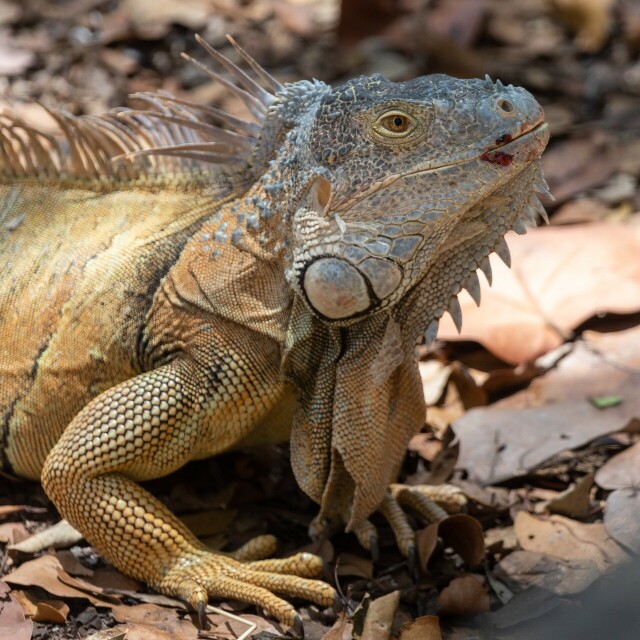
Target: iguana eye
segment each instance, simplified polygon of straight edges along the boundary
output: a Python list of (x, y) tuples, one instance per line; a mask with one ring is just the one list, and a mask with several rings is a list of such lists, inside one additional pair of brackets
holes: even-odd
[(378, 118), (374, 124), (373, 127), (376, 132), (387, 137), (404, 137), (413, 131), (416, 125), (415, 121), (406, 113), (398, 111), (391, 111), (385, 113)]

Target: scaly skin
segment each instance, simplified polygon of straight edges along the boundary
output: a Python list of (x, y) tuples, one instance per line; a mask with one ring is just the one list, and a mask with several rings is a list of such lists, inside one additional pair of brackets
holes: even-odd
[[(292, 466), (302, 489), (321, 505), (317, 527), (327, 519), (343, 522), (368, 548), (375, 544), (375, 530), (366, 518), (378, 508), (391, 520), (405, 554), (412, 552), (411, 532), (388, 486), (394, 482), (408, 440), (424, 423), (424, 404), (413, 348), (425, 328), (430, 339), (446, 309), (458, 319), (457, 294), (464, 285), (476, 296), (478, 266), (486, 271), (492, 249), (507, 257), (501, 236), (540, 209), (533, 190), (545, 190), (538, 162), (548, 136), (539, 104), (524, 90), (484, 81), (431, 76), (396, 85), (380, 77), (358, 78), (335, 90), (321, 82), (281, 85), (253, 65), (263, 89), (214, 52), (210, 55), (233, 75), (258, 123), (250, 123), (164, 96), (146, 97), (153, 111), (80, 119), (58, 115), (70, 148), (68, 155), (13, 118), (0, 121), (0, 286), (0, 414), (3, 466), (25, 477), (40, 479), (57, 508), (103, 556), (124, 572), (201, 609), (209, 597), (231, 597), (258, 604), (282, 621), (300, 626), (293, 607), (275, 594), (306, 598), (324, 606), (334, 602), (334, 589), (316, 579), (322, 563), (309, 553), (280, 560), (256, 560), (257, 550), (242, 552), (244, 562), (210, 552), (138, 482), (168, 474), (189, 461), (240, 446), (291, 439)], [(121, 154), (138, 163), (110, 164), (109, 157)]]

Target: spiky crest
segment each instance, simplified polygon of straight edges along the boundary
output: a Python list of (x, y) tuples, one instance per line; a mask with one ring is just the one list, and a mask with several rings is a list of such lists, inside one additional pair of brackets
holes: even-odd
[(221, 165), (225, 165), (226, 174), (244, 166), (253, 149), (268, 107), (275, 101), (275, 94), (284, 87), (273, 78), (230, 37), (230, 42), (255, 75), (255, 79), (198, 37), (198, 41), (209, 54), (214, 62), (230, 75), (230, 80), (189, 57), (184, 56), (243, 101), (255, 121), (242, 119), (217, 108), (177, 98), (166, 92), (135, 93), (132, 97), (147, 104), (147, 109), (116, 109), (99, 116), (75, 116), (65, 112), (47, 110), (60, 128), (61, 136), (52, 136), (37, 130), (13, 113), (0, 113), (0, 178), (12, 180), (31, 177), (58, 179), (102, 179), (133, 180), (142, 178), (183, 175), (187, 179), (204, 174), (213, 186)]

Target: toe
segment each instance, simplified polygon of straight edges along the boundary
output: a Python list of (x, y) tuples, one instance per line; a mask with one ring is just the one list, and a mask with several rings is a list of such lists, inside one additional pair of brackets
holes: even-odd
[(262, 535), (251, 539), (245, 544), (228, 555), (236, 560), (243, 562), (255, 561), (269, 558), (275, 554), (277, 547), (277, 539), (271, 535)]
[(307, 552), (303, 552), (285, 558), (264, 560), (248, 563), (246, 567), (253, 570), (260, 571), (266, 571), (281, 574), (288, 574), (305, 578), (316, 577), (322, 574), (324, 567), (323, 560), (318, 556)]
[(207, 586), (210, 597), (223, 599), (228, 598), (250, 603), (262, 608), (270, 615), (286, 625), (294, 627), (298, 616), (294, 607), (289, 603), (275, 595), (271, 591), (256, 584), (247, 582), (228, 576), (216, 576)]

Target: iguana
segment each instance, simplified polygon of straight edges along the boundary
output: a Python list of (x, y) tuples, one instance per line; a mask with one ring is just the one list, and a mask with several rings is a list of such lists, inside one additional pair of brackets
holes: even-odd
[(376, 534), (367, 517), (379, 508), (401, 534), (406, 523), (387, 487), (396, 477), (409, 438), (423, 426), (425, 408), (414, 350), (425, 329), (428, 343), (435, 337), (440, 316), (447, 311), (460, 323), (457, 295), (464, 286), (479, 301), (478, 267), (490, 278), (489, 253), (509, 259), (503, 234), (545, 215), (535, 192), (547, 192), (539, 162), (549, 136), (542, 109), (526, 90), (492, 81), (432, 75), (396, 84), (379, 75), (357, 78), (335, 88), (317, 80), (280, 84), (238, 47), (247, 72), (203, 43), (226, 76), (196, 63), (243, 100), (251, 116), (245, 119), (163, 93), (138, 95), (148, 109), (117, 110), (95, 118), (55, 113), (64, 140), (52, 139), (11, 115), (2, 116), (0, 131), (0, 385), (1, 469), (40, 481), (62, 515), (115, 567), (165, 593), (180, 597), (201, 611), (210, 597), (230, 597), (255, 603), (286, 624), (301, 625), (293, 606), (275, 593), (328, 605), (334, 601), (334, 589), (316, 578), (323, 565), (314, 555), (255, 560), (273, 551), (269, 539), (232, 557), (208, 551), (169, 510), (137, 483), (173, 472), (187, 462), (238, 447), (291, 440), (291, 464), (300, 487), (320, 505), (319, 522), (339, 519), (370, 548)]

